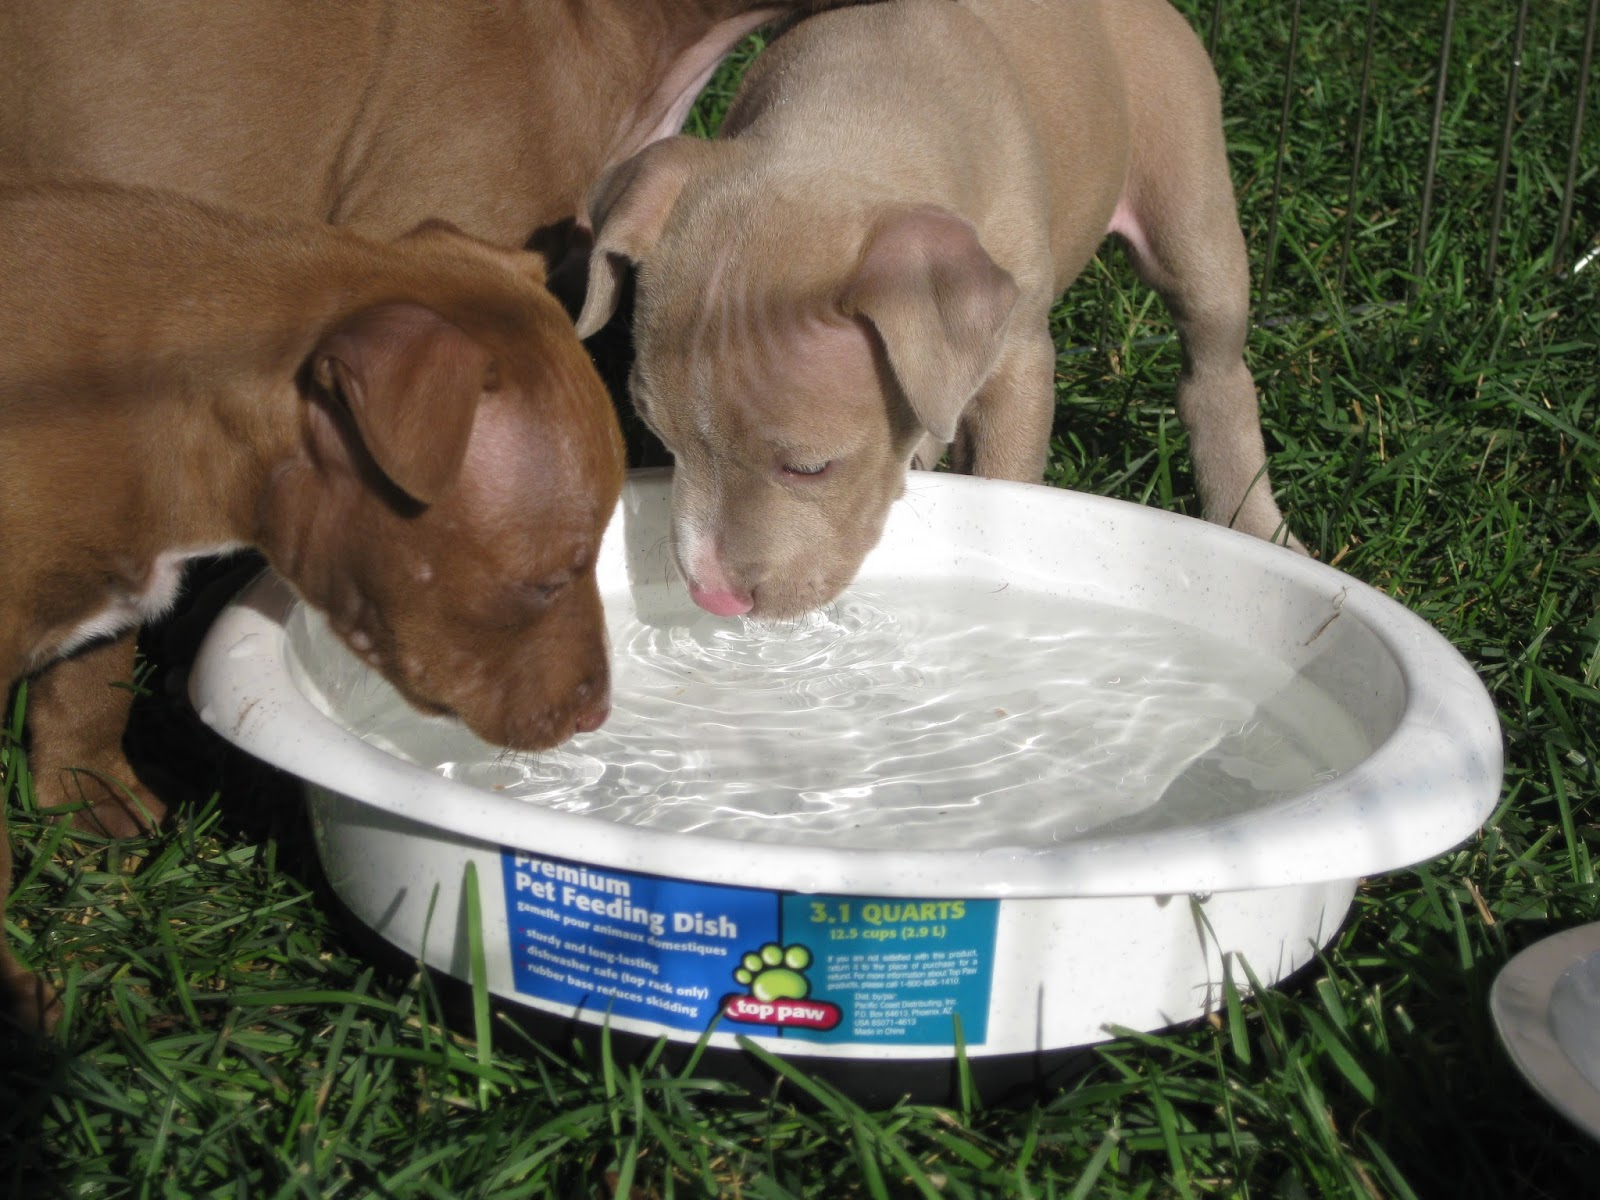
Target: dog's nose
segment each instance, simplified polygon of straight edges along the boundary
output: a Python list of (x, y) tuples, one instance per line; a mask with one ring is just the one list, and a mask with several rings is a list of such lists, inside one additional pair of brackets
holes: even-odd
[(579, 713), (575, 720), (575, 732), (582, 733), (594, 732), (601, 727), (610, 714), (610, 706), (608, 702), (603, 702)]
[(606, 674), (599, 671), (580, 682), (574, 690), (575, 709), (573, 733), (593, 732), (601, 727), (610, 714), (610, 697)]
[(691, 584), (689, 589), (692, 600), (702, 609), (717, 616), (738, 616), (749, 612), (755, 603), (751, 595), (729, 589), (710, 589)]

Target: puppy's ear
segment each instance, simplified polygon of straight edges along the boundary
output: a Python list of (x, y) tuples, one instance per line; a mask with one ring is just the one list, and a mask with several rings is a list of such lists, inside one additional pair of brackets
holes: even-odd
[(442, 235), (457, 237), (467, 237), (459, 227), (444, 218), (436, 217), (428, 217), (402, 236), (405, 240)]
[(490, 351), (433, 310), (414, 303), (385, 303), (356, 314), (322, 339), (311, 356), (311, 375), (322, 388), (342, 398), (373, 461), (394, 484), (418, 502), (432, 503), (455, 481), (463, 461), (480, 396), (495, 373)]
[(429, 217), (398, 238), (401, 242), (429, 240), (451, 244), (499, 261), (536, 284), (546, 284), (547, 266), (543, 255), (526, 250), (510, 250), (466, 233), (452, 223), (442, 218)]
[(614, 313), (627, 269), (647, 257), (659, 238), (680, 192), (694, 171), (718, 152), (716, 143), (697, 138), (675, 136), (656, 142), (631, 158), (607, 170), (590, 195), (589, 217), (595, 240), (590, 259), (585, 300), (575, 327), (580, 338), (587, 338), (602, 328)]
[(987, 255), (970, 222), (940, 207), (922, 206), (895, 211), (874, 230), (842, 302), (845, 313), (865, 317), (876, 328), (896, 379), (924, 428), (942, 443), (953, 440), (961, 411), (994, 367), (1008, 320), (1020, 292), (1014, 280)]

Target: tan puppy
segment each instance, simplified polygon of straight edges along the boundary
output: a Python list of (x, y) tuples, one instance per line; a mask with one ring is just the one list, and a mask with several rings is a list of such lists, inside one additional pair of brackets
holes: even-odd
[[(346, 640), (420, 709), (457, 715), (485, 740), (525, 750), (547, 747), (604, 721), (609, 702), (606, 641), (592, 565), (620, 489), (624, 462), (613, 408), (563, 311), (546, 290), (539, 256), (499, 250), (435, 224), (386, 245), (341, 230), (232, 215), (166, 194), (97, 184), (0, 184), (0, 692), (29, 675), (30, 760), (46, 797), (86, 798), (94, 825), (120, 835), (161, 817), (162, 805), (136, 785), (118, 746), (127, 708), (106, 694), (104, 662), (124, 655), (138, 625), (174, 601), (186, 556), (255, 545)], [(0, 944), (0, 975), (25, 1020), (48, 1024), (53, 998)], [(9, 886), (10, 854), (0, 816), (0, 916)]]
[(1039, 480), (1054, 412), (1054, 359), (1047, 313), (1110, 232), (1124, 239), (1140, 274), (1163, 295), (1183, 340), (1184, 368), (1177, 399), (1190, 442), (1206, 518), (1270, 539), (1288, 537), (1267, 480), (1253, 381), (1242, 357), (1247, 328), (1248, 268), (1225, 158), (1216, 81), (1205, 53), (1181, 16), (1159, 0), (893, 0), (807, 18), (779, 37), (755, 61), (715, 143), (679, 137), (658, 143), (607, 175), (591, 202), (596, 244), (579, 332), (586, 337), (610, 317), (626, 267), (636, 265), (634, 404), (676, 457), (673, 500), (676, 556), (696, 603), (716, 614), (796, 615), (831, 599), (856, 574), (914, 460), (928, 466), (951, 441), (957, 469), (1014, 480)]

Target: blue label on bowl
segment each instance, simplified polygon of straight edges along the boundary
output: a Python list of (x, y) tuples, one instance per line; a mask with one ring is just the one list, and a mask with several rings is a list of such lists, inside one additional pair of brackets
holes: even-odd
[(950, 1046), (957, 1013), (969, 1044), (985, 1041), (998, 900), (923, 900), (809, 895), (687, 882), (505, 850), (502, 859), (515, 988), (528, 996), (575, 1009), (597, 1021), (609, 1013), (698, 1034), (712, 1022), (756, 1036)]
[[(922, 1045), (952, 1043), (955, 1014), (960, 1014), (964, 1039), (977, 1046), (986, 1040), (998, 901), (963, 899), (926, 900), (789, 894), (782, 901), (784, 929), (791, 939), (812, 949), (814, 962), (810, 973), (814, 991), (838, 1004), (841, 1010), (836, 1040), (895, 1042)], [(793, 1030), (790, 1036), (817, 1037), (816, 1033), (804, 1027)]]

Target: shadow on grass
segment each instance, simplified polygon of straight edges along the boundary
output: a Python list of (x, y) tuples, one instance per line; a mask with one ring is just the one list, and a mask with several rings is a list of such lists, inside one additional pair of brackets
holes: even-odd
[(18, 1199), (71, 1194), (72, 1171), (52, 1162), (45, 1145), (44, 1128), (49, 1107), (70, 1093), (71, 1054), (57, 1042), (20, 1029), (8, 1023), (0, 1023), (0, 1194)]
[(1508, 947), (1504, 958), (1485, 956), (1464, 967), (1452, 961), (1448, 946), (1434, 945), (1409, 964), (1407, 991), (1412, 993), (1403, 1008), (1415, 1023), (1394, 1032), (1386, 1055), (1377, 1061), (1381, 1106), (1373, 1115), (1371, 1133), (1399, 1165), (1420, 1196), (1498, 1194), (1523, 1200), (1556, 1199), (1590, 1194), (1600, 1174), (1600, 1147), (1548, 1104), (1517, 1071), (1500, 1042), (1489, 1009), (1489, 992), (1500, 969), (1518, 950), (1567, 926), (1559, 921), (1523, 921), (1515, 925), (1516, 944)]
[[(1278, 1090), (1286, 1103), (1320, 1107), (1341, 1138), (1365, 1154), (1382, 1153), (1421, 1200), (1437, 1196), (1558, 1200), (1590, 1194), (1600, 1173), (1600, 1146), (1547, 1104), (1514, 1067), (1498, 1037), (1489, 1006), (1490, 989), (1505, 963), (1523, 948), (1571, 924), (1560, 920), (1524, 920), (1504, 927), (1495, 947), (1476, 949), (1465, 962), (1457, 929), (1413, 923), (1448, 912), (1450, 901), (1440, 893), (1456, 881), (1424, 867), (1367, 884), (1359, 915), (1353, 914), (1338, 953), (1293, 982), (1252, 1001), (1267, 1017), (1251, 1029), (1258, 1041), (1277, 1043), (1257, 1064), (1263, 1091)], [(1337, 999), (1353, 963), (1371, 964), (1384, 961), (1389, 985), (1382, 991), (1362, 987)], [(1286, 1073), (1307, 1077), (1313, 1085), (1297, 1093), (1281, 1083)], [(1369, 1095), (1351, 1080), (1365, 1076)]]
[(146, 627), (140, 635), (140, 654), (148, 670), (142, 694), (136, 697), (124, 743), (128, 757), (141, 779), (166, 801), (175, 814), (192, 813), (216, 796), (227, 834), (249, 842), (277, 841), (284, 850), (283, 864), (293, 872), (300, 858), (314, 859), (299, 781), (234, 748), (201, 721), (188, 700), (188, 677), (210, 625), (225, 606), (267, 566), (264, 559), (253, 552), (193, 563), (186, 577), (185, 596), (170, 618)]

